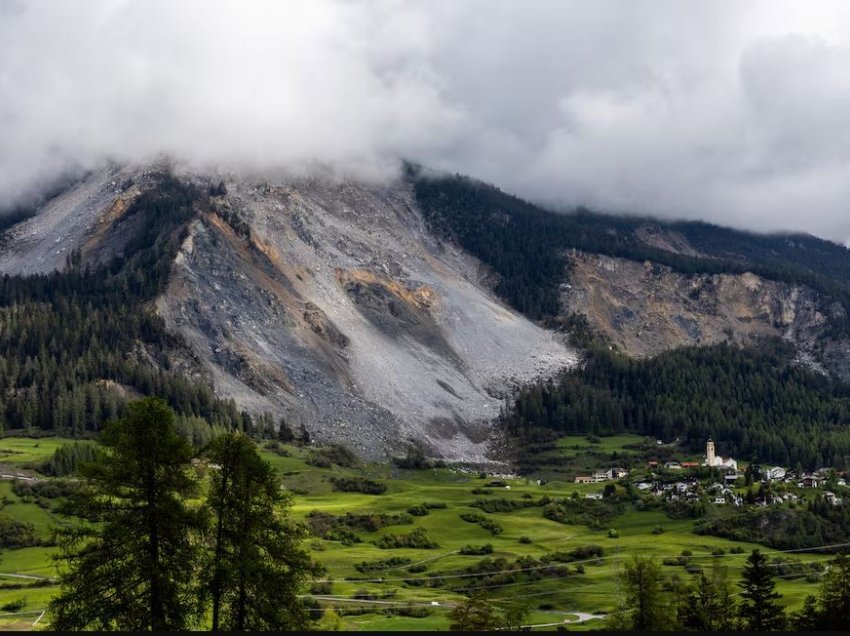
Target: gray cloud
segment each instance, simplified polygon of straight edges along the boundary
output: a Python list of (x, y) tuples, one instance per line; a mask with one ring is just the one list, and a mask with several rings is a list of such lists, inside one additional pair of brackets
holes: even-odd
[(33, 191), (70, 166), (89, 167), (107, 159), (137, 161), (164, 152), (191, 163), (302, 171), (320, 164), (345, 175), (377, 179), (392, 173), (400, 156), (414, 158), (434, 167), (471, 173), (529, 198), (556, 206), (586, 205), (599, 209), (702, 219), (754, 229), (800, 229), (845, 242), (850, 231), (850, 7), (845, 2), (773, 0), (674, 0), (382, 1), (366, 3), (341, 0), (227, 2), (223, 0), (91, 0), (72, 2), (0, 0), (0, 200), (10, 202)]

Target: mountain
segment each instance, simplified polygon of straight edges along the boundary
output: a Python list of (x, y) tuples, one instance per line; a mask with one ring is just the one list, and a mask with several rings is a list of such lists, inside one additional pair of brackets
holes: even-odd
[(168, 274), (144, 305), (180, 343), (167, 348), (168, 365), (201, 383), (210, 383), (219, 398), (232, 399), (240, 410), (283, 418), (294, 428), (306, 427), (313, 436), (347, 444), (369, 458), (402, 451), (409, 439), (423, 442), (433, 454), (452, 459), (483, 460), (492, 420), (497, 416), (510, 389), (575, 363), (576, 355), (559, 336), (540, 327), (499, 301), (480, 280), (480, 265), (463, 251), (441, 245), (426, 231), (408, 182), (379, 185), (308, 180), (279, 183), (258, 182), (232, 174), (214, 180), (184, 172), (177, 181), (188, 186), (191, 210), (151, 213), (163, 191), (180, 188), (156, 167), (112, 169), (94, 173), (46, 204), (32, 217), (8, 229), (0, 256), (0, 272), (21, 275), (45, 274), (54, 270), (89, 269), (128, 259), (140, 232), (168, 234), (181, 213), (175, 249), (159, 254), (168, 262)]
[(571, 214), (554, 214), (480, 182), (457, 176), (434, 178), (415, 177), (416, 194), (432, 232), (464, 248), (491, 269), (494, 289), (514, 307), (550, 326), (588, 331), (629, 356), (646, 357), (680, 346), (715, 344), (719, 342), (749, 343), (764, 337), (779, 337), (793, 344), (802, 362), (850, 380), (850, 321), (850, 249), (803, 234), (761, 235), (695, 222), (666, 223), (647, 218), (607, 216), (579, 210)]
[(321, 178), (272, 180), (240, 174), (200, 174), (159, 164), (144, 166), (114, 166), (92, 172), (42, 204), (28, 219), (12, 219), (0, 242), (0, 388), (5, 427), (55, 429), (81, 434), (94, 430), (131, 395), (154, 392), (165, 396), (180, 413), (222, 426), (252, 427), (270, 435), (278, 425), (349, 446), (368, 459), (400, 453), (413, 440), (424, 445), (428, 453), (452, 460), (484, 461), (495, 420), (520, 388), (575, 367), (580, 348), (602, 343), (633, 358), (649, 358), (680, 346), (759, 342), (765, 336), (784, 339), (805, 367), (849, 379), (850, 255), (844, 247), (804, 235), (755, 235), (699, 223), (663, 223), (652, 219), (547, 211), (480, 182), (461, 176), (433, 175), (408, 164), (402, 177), (391, 183), (337, 182)]

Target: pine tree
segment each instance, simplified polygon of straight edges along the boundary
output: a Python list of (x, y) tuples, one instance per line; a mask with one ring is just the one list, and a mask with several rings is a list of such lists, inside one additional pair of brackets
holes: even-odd
[(624, 603), (620, 610), (609, 617), (609, 627), (617, 630), (656, 631), (667, 629), (669, 625), (668, 606), (662, 592), (661, 584), (663, 577), (660, 567), (654, 559), (636, 556), (625, 563), (622, 579), (624, 590)]
[(820, 629), (842, 631), (850, 630), (850, 559), (845, 555), (840, 555), (830, 562), (829, 567), (820, 585), (818, 603), (819, 613), (821, 617)]
[(679, 621), (684, 629), (699, 631), (732, 631), (735, 603), (727, 574), (727, 569), (715, 561), (711, 577), (708, 577), (701, 571), (686, 590), (678, 611)]
[(305, 531), (285, 517), (284, 511), (290, 500), (282, 494), (276, 473), (269, 463), (260, 458), (252, 441), (242, 433), (229, 433), (216, 438), (209, 447), (209, 459), (218, 466), (213, 474), (209, 502), (213, 517), (213, 551), (208, 568), (209, 591), (212, 604), (212, 629), (231, 631), (274, 631), (303, 630), (307, 627), (308, 615), (297, 595), (308, 574), (315, 571), (307, 553), (299, 546)]
[(106, 450), (94, 463), (84, 466), (82, 472), (84, 486), (80, 494), (69, 502), (67, 512), (90, 521), (82, 526), (60, 531), (60, 553), (57, 559), (66, 569), (60, 573), (60, 592), (50, 604), (53, 627), (58, 630), (78, 630), (165, 631), (191, 628), (201, 612), (193, 584), (193, 565), (199, 558), (197, 537), (203, 529), (203, 515), (186, 504), (186, 499), (196, 493), (196, 485), (188, 473), (191, 448), (175, 431), (173, 413), (164, 401), (155, 397), (129, 403), (126, 416), (104, 428), (100, 440)]
[(782, 596), (776, 591), (774, 579), (766, 558), (759, 550), (755, 549), (748, 558), (742, 576), (741, 586), (743, 590), (741, 594), (743, 600), (739, 609), (739, 616), (742, 628), (747, 631), (768, 631), (781, 630), (785, 624), (784, 607), (776, 602)]

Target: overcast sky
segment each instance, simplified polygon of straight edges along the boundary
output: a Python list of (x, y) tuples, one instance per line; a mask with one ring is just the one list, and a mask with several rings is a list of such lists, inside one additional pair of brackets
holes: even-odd
[(390, 175), (400, 156), (476, 176), (541, 203), (699, 219), (760, 230), (797, 229), (845, 242), (850, 233), (850, 2), (769, 0), (582, 0), (421, 0), (417, 2), (152, 0), (0, 0), (0, 200), (10, 202), (71, 165), (92, 166), (106, 158), (133, 162), (161, 152), (198, 164), (297, 169), (319, 163), (356, 178)]

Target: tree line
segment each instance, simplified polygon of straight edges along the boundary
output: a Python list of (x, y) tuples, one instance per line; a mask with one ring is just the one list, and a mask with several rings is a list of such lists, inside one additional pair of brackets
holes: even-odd
[(555, 379), (540, 382), (522, 390), (500, 418), (503, 427), (520, 441), (518, 453), (530, 452), (541, 428), (563, 435), (637, 433), (670, 442), (677, 438), (686, 450), (701, 452), (710, 436), (717, 442), (718, 454), (759, 462), (811, 469), (823, 467), (847, 468), (850, 454), (850, 386), (792, 363), (793, 349), (779, 340), (769, 340), (753, 346), (743, 347), (728, 344), (681, 348), (638, 361), (601, 347), (591, 348), (580, 365)]
[[(734, 631), (757, 632), (780, 631), (845, 631), (850, 629), (850, 558), (841, 554), (831, 561), (822, 578), (816, 595), (808, 595), (802, 608), (795, 612), (788, 612), (782, 603), (782, 596), (776, 589), (776, 573), (765, 555), (757, 548), (748, 556), (740, 581), (733, 582), (726, 568), (716, 557), (709, 574), (700, 571), (687, 582), (666, 578), (660, 566), (653, 557), (635, 556), (625, 562), (617, 576), (618, 602), (616, 609), (605, 617), (605, 630), (656, 632), (663, 631), (726, 632)], [(489, 631), (499, 629), (518, 630), (526, 625), (531, 615), (531, 605), (513, 601), (501, 608), (488, 601), (483, 591), (478, 591), (450, 611), (450, 631)]]

